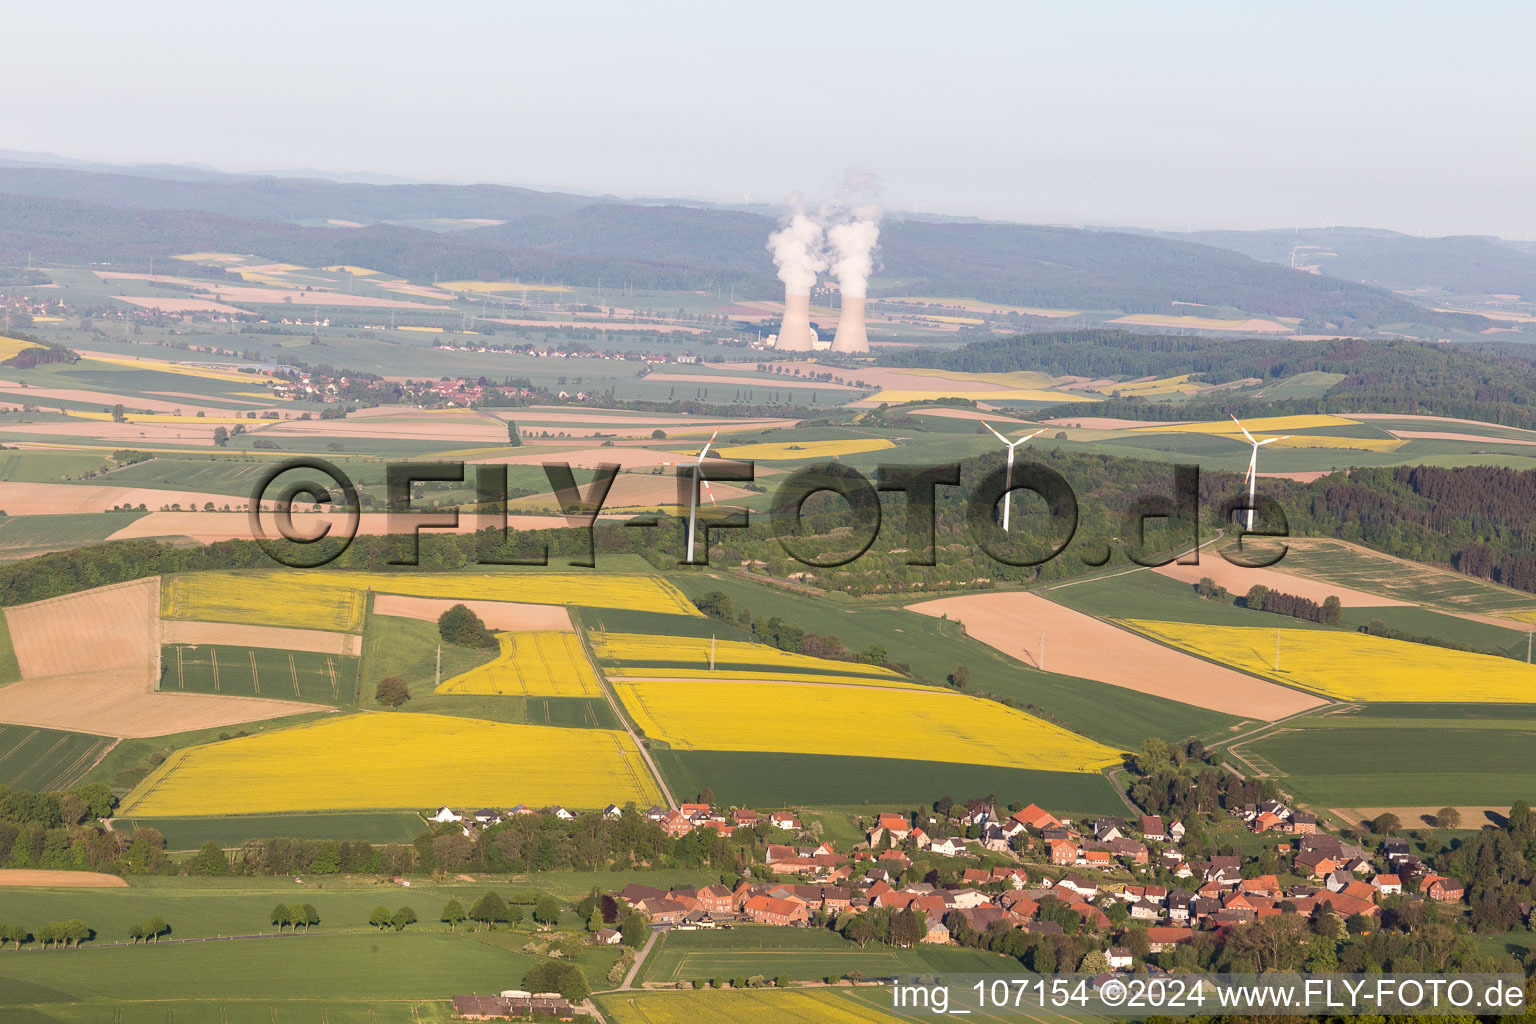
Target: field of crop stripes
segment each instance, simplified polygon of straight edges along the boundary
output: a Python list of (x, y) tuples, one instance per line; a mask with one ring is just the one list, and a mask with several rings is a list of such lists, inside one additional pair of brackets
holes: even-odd
[(219, 645), (193, 645), (175, 644), (162, 647), (160, 690), (170, 692), (187, 692), (262, 697), (349, 706), (354, 701), (358, 658), (339, 655)]
[(0, 725), (0, 784), (35, 792), (67, 789), (97, 763), (115, 741), (107, 737), (13, 725)]

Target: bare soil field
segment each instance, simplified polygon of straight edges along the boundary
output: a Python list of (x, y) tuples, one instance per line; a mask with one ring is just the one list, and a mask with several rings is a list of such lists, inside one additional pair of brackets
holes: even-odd
[(1203, 552), (1199, 565), (1182, 565), (1172, 564), (1155, 569), (1158, 574), (1193, 585), (1202, 578), (1208, 577), (1235, 595), (1245, 595), (1255, 584), (1307, 599), (1320, 604), (1329, 596), (1337, 596), (1344, 607), (1405, 606), (1407, 602), (1266, 568), (1250, 568), (1234, 565), (1213, 551)]
[(250, 316), (250, 311), (209, 300), (185, 298), (114, 296), (118, 300), (144, 308), (169, 313), (212, 313), (216, 314)]
[(489, 417), (466, 418), (462, 417), (440, 416), (436, 418), (351, 418), (344, 420), (308, 420), (268, 421), (270, 425), (251, 428), (253, 433), (279, 436), (346, 437), (492, 443), (505, 443), (507, 439), (506, 427), (502, 422)]
[(1018, 424), (1030, 422), (1006, 415), (990, 414), (979, 410), (941, 407), (910, 409), (908, 414), (913, 415), (966, 420)]
[(193, 417), (200, 411), (209, 416), (227, 416), (236, 412), (223, 405), (278, 409), (282, 403), (218, 398), (219, 405), (207, 404), (213, 400), (211, 396), (171, 392), (155, 392), (168, 397), (184, 399), (180, 401), (163, 401), (143, 397), (138, 394), (118, 394), (108, 391), (31, 387), (8, 381), (0, 381), (0, 391), (8, 397), (37, 406), (44, 405), (46, 401), (75, 402), (96, 404), (105, 410), (118, 403), (123, 404), (130, 414), (142, 411), (167, 414), (179, 413)]
[(109, 420), (72, 420), (68, 422), (6, 424), (0, 427), (0, 432), (6, 435), (53, 436), (90, 439), (118, 444), (149, 440), (212, 447), (215, 424), (202, 427), (188, 424), (144, 423), (116, 423)]
[(315, 710), (313, 705), (254, 698), (153, 692), (159, 673), (159, 577), (154, 577), (4, 609), (23, 680), (0, 687), (0, 722), (91, 733), (113, 737), (150, 736), (263, 720)]
[(575, 467), (590, 469), (604, 463), (617, 463), (627, 470), (637, 468), (662, 466), (678, 460), (680, 456), (675, 453), (641, 448), (589, 448), (563, 451), (557, 450), (519, 450), (519, 454), (479, 459), (475, 461), (488, 464), (538, 465), (548, 462), (563, 462)]
[(135, 273), (96, 271), (98, 277), (109, 280), (131, 280), (182, 285), (206, 294), (206, 298), (216, 302), (309, 305), (314, 306), (354, 306), (363, 307), (442, 310), (449, 307), (426, 305), (422, 303), (327, 291), (306, 291), (296, 288), (260, 287), (214, 283), (204, 280)]
[(60, 888), (113, 888), (128, 887), (128, 882), (120, 876), (100, 873), (68, 870), (21, 869), (0, 869), (0, 886), (18, 887), (22, 886)]
[(1328, 470), (1305, 471), (1286, 473), (1269, 473), (1261, 472), (1257, 474), (1260, 478), (1269, 478), (1284, 479), (1306, 483), (1329, 475), (1334, 471)]
[[(1427, 823), (1424, 818), (1438, 815), (1440, 807), (1360, 807), (1356, 808), (1329, 808), (1332, 812), (1347, 820), (1353, 826), (1365, 820), (1372, 820), (1384, 813), (1391, 813), (1397, 816), (1405, 829), (1423, 828)], [(1476, 806), (1455, 806), (1460, 816), (1460, 828), (1475, 830), (1504, 819), (1510, 807)]]
[[(512, 602), (438, 599), (379, 593), (374, 596), (373, 614), (402, 617), (435, 622), (443, 612), (458, 604), (467, 605), (490, 629), (511, 632), (534, 631), (570, 631), (574, 629), (566, 606), (525, 604)], [(349, 635), (350, 641), (359, 639)]]
[(132, 666), (140, 668), (146, 685), (153, 680), (151, 662), (158, 649), (159, 577), (154, 577), (7, 608), (4, 612), (23, 679)]
[[(1248, 719), (1275, 720), (1325, 703), (1319, 698), (1228, 669), (1163, 646), (1095, 618), (1051, 602), (1035, 594), (1012, 592), (944, 598), (908, 606), (908, 611), (963, 622), (969, 635), (1009, 656), (1048, 671), (1081, 677)], [(1045, 665), (1039, 664), (1041, 634), (1046, 642)]]
[(1513, 445), (1536, 445), (1536, 440), (1517, 438), (1497, 438), (1483, 435), (1438, 431), (1417, 431), (1388, 429), (1388, 432), (1397, 438), (1408, 439), (1444, 440), (1487, 444), (1491, 443)]
[(218, 645), (275, 649), (355, 656), (361, 654), (361, 638), (355, 635), (328, 631), (229, 623), (168, 619), (159, 622), (159, 643), (164, 644)]
[(235, 508), (245, 503), (242, 499), (226, 494), (125, 487), (94, 484), (59, 484), (2, 481), (0, 485), (0, 509), (13, 516), (50, 515), (103, 512), (119, 505), (137, 506), (144, 503), (150, 510), (177, 503), (186, 509), (200, 508), (210, 501), (219, 509), (226, 505)]
[(1084, 417), (1067, 417), (1041, 421), (1047, 425), (1067, 427), (1079, 426), (1086, 429), (1105, 430), (1127, 430), (1146, 427), (1170, 425), (1173, 421), (1152, 421), (1121, 419), (1102, 417), (1082, 416)]
[[(110, 535), (108, 540), (185, 537), (204, 544), (233, 539), (254, 539), (245, 513), (173, 512), (151, 512)], [(559, 528), (569, 525), (564, 517), (553, 515), (508, 515), (507, 528), (516, 531)], [(333, 520), (332, 531), (339, 531), (345, 516), (340, 513), (317, 513), (295, 516), (295, 529), (311, 536), (318, 535), (323, 522)], [(360, 516), (358, 533), (372, 536), (399, 532), (399, 523), (392, 529), (389, 515), (384, 513), (365, 513)], [(454, 533), (469, 533), (485, 527), (478, 516), (462, 515)], [(266, 523), (269, 535), (276, 536), (273, 524)], [(603, 519), (621, 519), (629, 517), (604, 515)]]

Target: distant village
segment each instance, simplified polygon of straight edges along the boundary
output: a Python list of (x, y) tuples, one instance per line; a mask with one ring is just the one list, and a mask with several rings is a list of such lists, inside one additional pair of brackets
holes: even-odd
[[(793, 812), (723, 811), (704, 803), (686, 803), (675, 809), (652, 807), (642, 814), (675, 838), (706, 828), (725, 836), (766, 823), (786, 840), (766, 845), (765, 870), (781, 882), (745, 877), (737, 883), (663, 889), (632, 882), (614, 895), (659, 929), (709, 929), (748, 923), (794, 928), (882, 908), (922, 912), (921, 943), (949, 945), (960, 927), (979, 934), (1007, 928), (1038, 934), (1062, 934), (1062, 924), (1041, 914), (1052, 899), (1077, 916), (1088, 931), (1123, 937), (1128, 926), (1144, 926), (1150, 952), (1168, 952), (1203, 930), (1216, 932), (1279, 914), (1311, 915), (1320, 909), (1373, 927), (1387, 897), (1402, 896), (1451, 904), (1464, 900), (1463, 881), (1435, 873), (1410, 852), (1407, 841), (1389, 838), (1373, 851), (1320, 831), (1316, 816), (1269, 800), (1232, 811), (1252, 833), (1284, 836), (1277, 848), (1304, 883), (1283, 885), (1274, 873), (1257, 873), (1254, 859), (1231, 855), (1192, 860), (1179, 851), (1185, 824), (1155, 816), (1074, 821), (1031, 804), (1008, 814), (983, 801), (968, 802), (942, 821), (937, 814), (881, 813), (868, 823), (865, 841), (844, 852), (828, 841), (801, 843), (806, 827)], [(441, 807), (433, 821), (459, 823), (467, 835), (514, 815), (548, 813), (569, 821), (576, 815), (561, 806), (536, 812), (521, 805), (505, 813), (487, 809), (465, 814)], [(990, 866), (962, 867), (955, 882), (942, 885), (909, 876), (916, 854), (990, 861)], [(1137, 957), (1127, 946), (1110, 944), (1106, 952), (1111, 969), (1130, 970)], [(1162, 877), (1164, 871), (1177, 881), (1172, 886), (1123, 880)], [(928, 831), (952, 832), (957, 825), (966, 835), (936, 838)], [(612, 804), (599, 813), (617, 819), (624, 811)]]

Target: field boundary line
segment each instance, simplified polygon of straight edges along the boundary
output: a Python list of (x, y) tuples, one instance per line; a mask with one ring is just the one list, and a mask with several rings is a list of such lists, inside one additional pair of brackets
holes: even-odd
[(575, 631), (580, 640), (583, 653), (594, 672), (604, 693), (619, 722), (631, 739), (658, 786), (660, 792), (669, 809), (676, 809), (678, 805), (650, 753), (628, 717), (622, 705), (599, 666), (584, 631), (584, 625), (579, 614), (572, 617)]

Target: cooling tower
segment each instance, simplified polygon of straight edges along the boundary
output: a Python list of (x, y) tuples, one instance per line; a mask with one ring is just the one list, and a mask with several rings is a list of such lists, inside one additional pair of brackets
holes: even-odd
[(863, 296), (856, 297), (844, 295), (841, 302), (841, 314), (831, 346), (831, 351), (839, 353), (867, 353), (869, 349), (865, 320), (866, 300)]
[(812, 351), (812, 332), (809, 319), (809, 294), (797, 294), (788, 291), (785, 296), (785, 309), (775, 348), (793, 351)]

